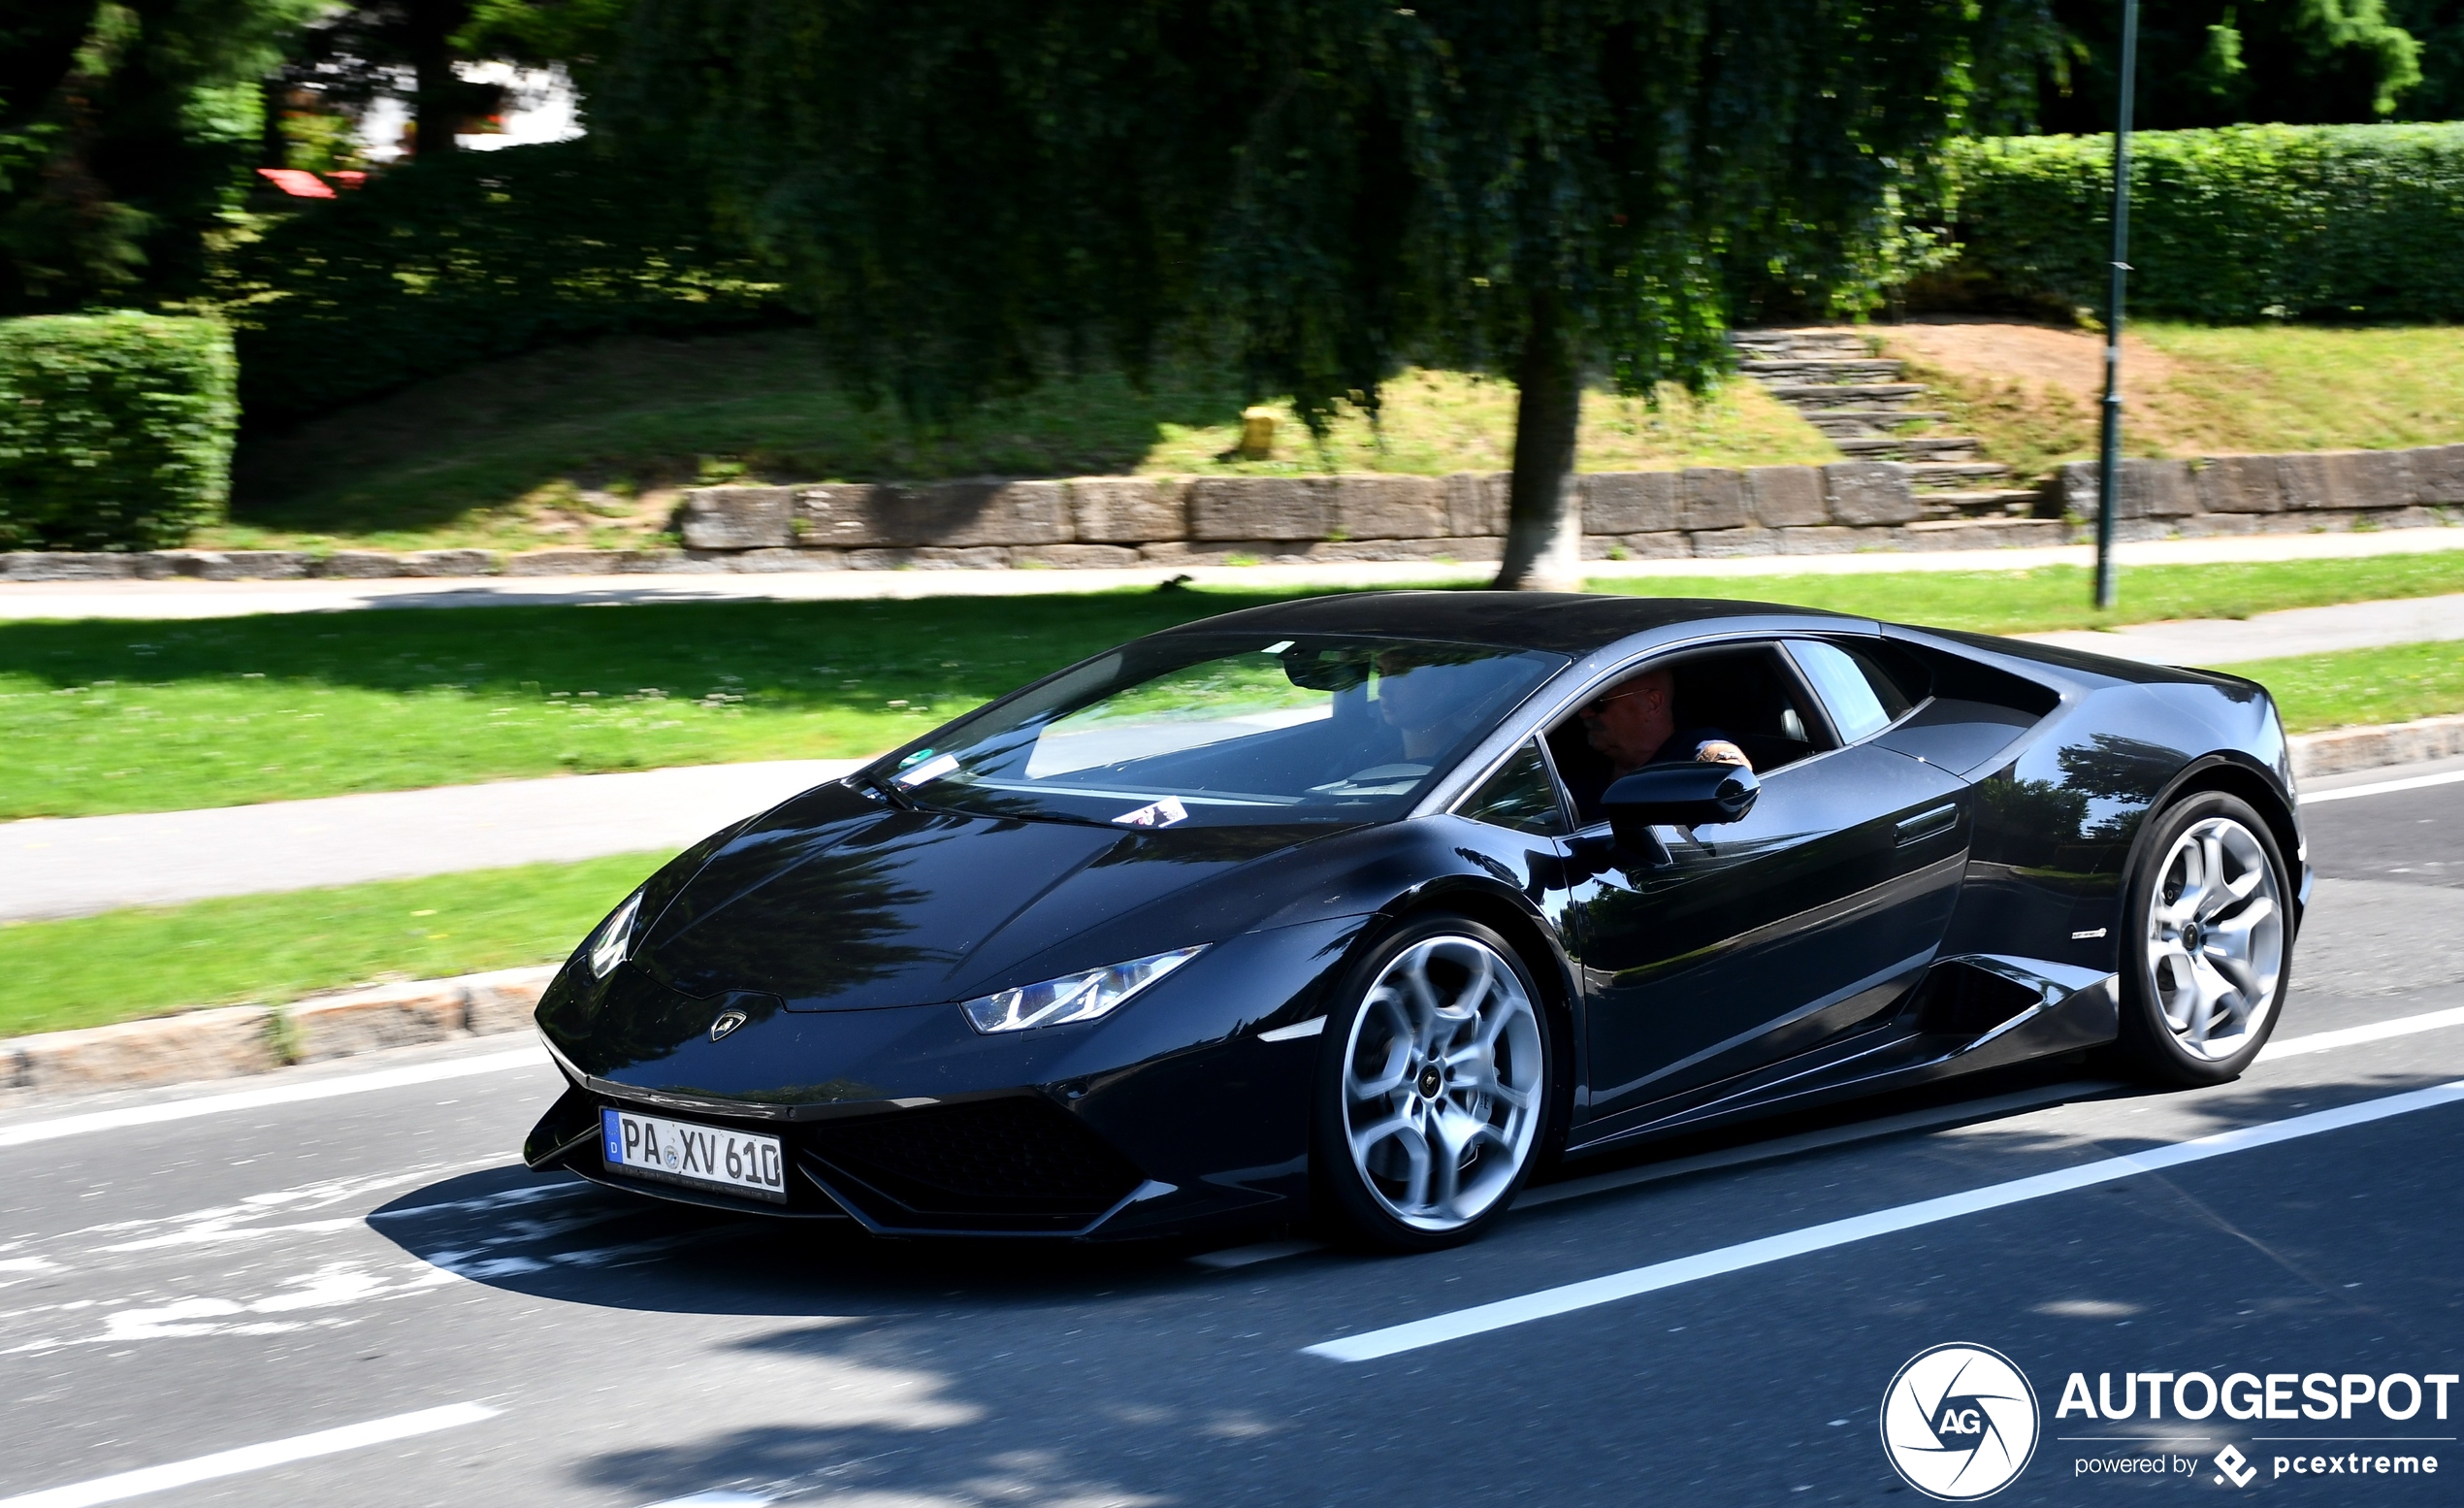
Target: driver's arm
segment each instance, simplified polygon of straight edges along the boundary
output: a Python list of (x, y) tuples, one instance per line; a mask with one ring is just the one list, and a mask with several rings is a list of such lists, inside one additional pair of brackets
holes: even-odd
[(1751, 770), (1750, 760), (1736, 744), (1727, 739), (1706, 739), (1697, 746), (1695, 761), (1735, 765)]

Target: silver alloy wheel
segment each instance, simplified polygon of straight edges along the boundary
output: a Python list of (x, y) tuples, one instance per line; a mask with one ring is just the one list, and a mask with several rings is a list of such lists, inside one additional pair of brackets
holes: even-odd
[(1530, 1156), (1541, 1114), (1543, 1065), (1540, 1019), (1517, 972), (1488, 944), (1459, 934), (1419, 939), (1387, 962), (1353, 1022), (1345, 1059), (1343, 1084), (1346, 1140), (1362, 1182), (1388, 1213), (1409, 1227), (1435, 1233), (1458, 1229), (1489, 1209), (1511, 1184)]
[(2241, 1051), (2264, 1026), (2275, 1000), (2285, 960), (2285, 919), (2275, 873), (2257, 837), (2241, 823), (2221, 815), (2196, 822), (2177, 837), (2159, 871), (2147, 917), (2146, 981), (2178, 1045), (2194, 1058), (2220, 1062)]

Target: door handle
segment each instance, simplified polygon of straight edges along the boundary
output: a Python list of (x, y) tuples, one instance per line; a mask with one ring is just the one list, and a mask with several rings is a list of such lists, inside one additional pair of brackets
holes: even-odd
[(1959, 818), (1958, 803), (1949, 803), (1901, 820), (1896, 826), (1896, 845), (1902, 846), (1938, 835), (1956, 826)]

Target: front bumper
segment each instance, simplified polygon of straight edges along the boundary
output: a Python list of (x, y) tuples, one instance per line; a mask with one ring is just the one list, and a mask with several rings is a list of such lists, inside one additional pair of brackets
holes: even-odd
[[(952, 1004), (844, 1012), (768, 1012), (714, 1045), (695, 1038), (639, 1063), (600, 1051), (564, 978), (541, 1000), (540, 1025), (568, 1088), (528, 1137), (525, 1162), (652, 1197), (773, 1217), (848, 1218), (876, 1234), (1120, 1238), (1294, 1220), (1306, 1209), (1311, 1092), (1320, 1044), (1315, 1036), (1266, 1043), (1257, 1033), (1322, 1014), (1322, 990), (1364, 923), (1349, 919), (1247, 934), (1227, 941), (1102, 1022), (991, 1037), (976, 1035)], [(781, 1137), (793, 1171), (786, 1206), (636, 1178), (606, 1167), (599, 1146), (599, 1109), (609, 1104)], [(713, 1002), (645, 1001), (664, 1015), (709, 1017)], [(638, 978), (628, 987), (640, 998), (656, 987)]]

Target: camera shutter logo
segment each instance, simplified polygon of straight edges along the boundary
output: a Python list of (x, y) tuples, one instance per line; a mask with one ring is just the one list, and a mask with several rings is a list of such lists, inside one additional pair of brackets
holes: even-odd
[(1987, 1347), (1947, 1343), (1923, 1352), (1902, 1366), (1887, 1389), (1879, 1422), (1886, 1454), (1900, 1476), (1920, 1492), (1944, 1501), (1969, 1501), (1992, 1496), (2020, 1476), (2031, 1459), (2039, 1439), (2040, 1412), (2031, 1385), (2009, 1359)]

